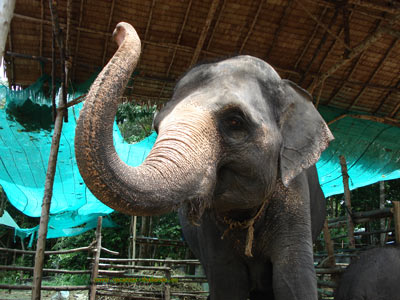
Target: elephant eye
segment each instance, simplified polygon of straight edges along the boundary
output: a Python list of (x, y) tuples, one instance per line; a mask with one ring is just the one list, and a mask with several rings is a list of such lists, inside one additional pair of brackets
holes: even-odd
[(241, 117), (237, 116), (230, 116), (226, 121), (229, 128), (233, 130), (238, 130), (242, 128), (244, 124), (244, 121)]

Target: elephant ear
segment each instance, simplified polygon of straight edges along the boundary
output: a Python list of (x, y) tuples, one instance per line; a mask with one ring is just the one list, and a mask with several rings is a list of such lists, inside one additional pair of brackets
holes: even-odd
[(312, 103), (312, 97), (308, 92), (289, 80), (282, 80), (283, 98), (281, 104), (279, 124), (283, 140), (280, 156), (280, 161), (281, 177), (284, 185), (288, 186), (292, 179), (294, 178), (304, 170), (315, 164), (319, 159), (321, 154), (327, 147), (330, 141), (334, 139), (332, 134), (327, 125)]

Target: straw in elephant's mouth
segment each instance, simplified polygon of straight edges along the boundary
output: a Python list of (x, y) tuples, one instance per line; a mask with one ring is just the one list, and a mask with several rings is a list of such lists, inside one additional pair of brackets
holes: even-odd
[(183, 207), (184, 210), (188, 220), (191, 224), (195, 226), (199, 226), (200, 224), (200, 220), (204, 212), (207, 208), (211, 207), (211, 197), (204, 196), (202, 197), (194, 197), (189, 199), (184, 202)]

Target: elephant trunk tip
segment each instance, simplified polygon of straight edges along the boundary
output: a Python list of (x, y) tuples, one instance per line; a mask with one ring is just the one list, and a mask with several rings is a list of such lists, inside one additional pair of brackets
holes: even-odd
[(115, 41), (119, 47), (122, 43), (123, 43), (127, 35), (137, 36), (136, 30), (135, 30), (133, 26), (128, 23), (124, 22), (121, 22), (117, 24), (115, 29), (113, 32), (112, 36)]

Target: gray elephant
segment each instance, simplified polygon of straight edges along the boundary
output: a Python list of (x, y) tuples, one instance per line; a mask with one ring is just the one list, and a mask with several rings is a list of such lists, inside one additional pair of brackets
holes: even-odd
[(375, 248), (367, 251), (361, 254), (356, 260), (352, 261), (340, 280), (339, 286), (335, 294), (335, 300), (400, 300), (400, 246), (393, 247)]
[(318, 299), (312, 248), (313, 239), (321, 230), (325, 215), (324, 197), (319, 185), (315, 164), (333, 136), (326, 124), (313, 106), (310, 95), (292, 82), (281, 79), (272, 67), (260, 59), (248, 56), (239, 56), (215, 63), (196, 66), (184, 75), (177, 84), (172, 98), (159, 113), (154, 122), (158, 137), (152, 150), (141, 166), (135, 168), (126, 165), (118, 156), (113, 146), (112, 133), (113, 123), (120, 97), (139, 57), (140, 41), (133, 27), (126, 23), (119, 23), (113, 34), (120, 47), (93, 84), (87, 97), (76, 128), (75, 147), (77, 163), (84, 181), (96, 197), (115, 210), (132, 215), (156, 215), (178, 210), (185, 237), (189, 245), (204, 267), (209, 282), (211, 299), (280, 299)]

